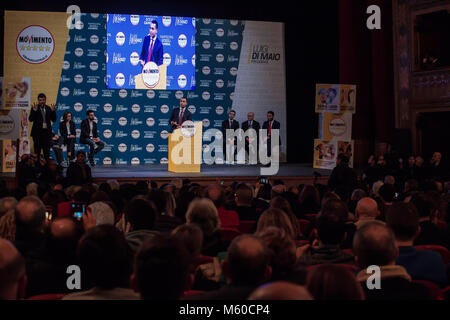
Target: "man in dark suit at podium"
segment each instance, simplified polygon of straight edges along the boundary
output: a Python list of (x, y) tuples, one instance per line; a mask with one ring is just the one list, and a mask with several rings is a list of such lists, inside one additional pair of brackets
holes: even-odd
[(245, 137), (245, 149), (248, 154), (249, 152), (249, 144), (253, 142), (253, 140), (257, 141), (256, 142), (256, 150), (253, 150), (254, 153), (255, 151), (257, 156), (258, 148), (258, 138), (259, 134), (260, 126), (259, 122), (255, 121), (254, 118), (254, 114), (253, 112), (249, 112), (247, 117), (249, 117), (247, 121), (242, 122), (241, 127), (244, 132), (244, 133), (249, 129), (254, 129), (256, 132), (256, 139), (251, 139), (249, 137)]
[(33, 103), (28, 120), (33, 123), (31, 132), (31, 136), (33, 139), (34, 147), (34, 151), (40, 159), (41, 150), (43, 150), (45, 160), (48, 162), (49, 158), (50, 146), (50, 141), (53, 136), (52, 133), (52, 122), (56, 121), (55, 105), (47, 106), (46, 103), (46, 97), (44, 93), (40, 93), (38, 96), (38, 104)]
[(171, 131), (181, 127), (182, 123), (187, 120), (191, 120), (192, 122), (192, 115), (186, 106), (187, 106), (187, 99), (185, 98), (181, 98), (180, 101), (180, 107), (178, 108), (173, 109), (171, 116), (169, 120), (171, 127)]
[(144, 38), (142, 49), (140, 57), (140, 62), (143, 67), (149, 61), (155, 62), (158, 66), (163, 64), (163, 56), (164, 52), (163, 50), (163, 46), (161, 42), (157, 36), (158, 30), (158, 22), (154, 19), (150, 24), (149, 34)]
[[(263, 123), (263, 125), (262, 129), (266, 129), (267, 131), (267, 136), (265, 137), (265, 141), (267, 141), (267, 150), (268, 150), (267, 154), (270, 158), (272, 149), (271, 146), (271, 138), (272, 132), (270, 132), (274, 129), (280, 129), (280, 123), (276, 120), (274, 120), (274, 112), (272, 111), (268, 111), (267, 116), (268, 120)], [(281, 136), (279, 139), (279, 146), (281, 146)]]
[[(239, 129), (239, 122), (235, 120), (234, 120), (236, 113), (233, 109), (229, 113), (229, 117), (228, 119), (223, 121), (222, 124), (223, 144), (224, 157), (225, 155), (226, 157), (226, 142), (227, 144), (226, 137), (226, 131), (227, 129), (231, 129), (235, 130)], [(234, 145), (238, 144), (237, 143), (237, 139), (235, 136), (234, 141)], [(234, 155), (238, 154), (237, 153), (237, 151), (235, 147), (234, 149)]]

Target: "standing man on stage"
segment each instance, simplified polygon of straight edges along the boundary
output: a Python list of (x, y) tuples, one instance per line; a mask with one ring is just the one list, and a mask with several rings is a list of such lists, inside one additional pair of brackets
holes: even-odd
[(91, 166), (95, 166), (94, 157), (95, 153), (96, 154), (103, 149), (105, 145), (98, 136), (97, 127), (97, 123), (94, 121), (95, 117), (93, 109), (86, 112), (87, 118), (81, 122), (81, 126), (80, 143), (89, 145), (90, 151), (88, 155), (89, 161)]
[(38, 103), (33, 103), (28, 120), (33, 123), (31, 134), (33, 140), (34, 146), (34, 150), (38, 157), (39, 160), (41, 151), (42, 149), (44, 154), (44, 159), (48, 162), (49, 158), (50, 146), (50, 140), (52, 137), (52, 122), (56, 121), (55, 103), (48, 107), (46, 104), (46, 96), (43, 92), (38, 95)]
[[(267, 153), (270, 158), (272, 149), (271, 144), (271, 138), (272, 132), (270, 132), (274, 129), (280, 129), (280, 123), (276, 120), (274, 120), (274, 112), (272, 111), (268, 111), (267, 116), (267, 121), (264, 122), (263, 125), (262, 129), (266, 129), (267, 131), (267, 135), (264, 140), (264, 142), (267, 142), (267, 148), (268, 152)], [(281, 145), (281, 136), (279, 139), (279, 148)]]
[(149, 61), (155, 62), (158, 66), (163, 64), (163, 56), (164, 52), (163, 50), (163, 46), (161, 42), (157, 36), (158, 30), (158, 22), (154, 19), (150, 24), (149, 34), (144, 38), (142, 49), (140, 57), (140, 62), (143, 67)]
[(245, 139), (245, 150), (248, 154), (250, 150), (249, 149), (249, 145), (251, 145), (256, 139), (256, 150), (252, 150), (252, 152), (255, 152), (257, 156), (258, 154), (258, 138), (259, 134), (260, 126), (259, 122), (255, 121), (254, 118), (254, 114), (253, 112), (249, 112), (247, 116), (248, 120), (243, 122), (242, 121), (241, 127), (244, 132), (244, 133), (249, 129), (254, 129), (256, 133), (256, 138), (252, 139), (246, 136)]
[(192, 122), (192, 115), (186, 106), (187, 106), (187, 99), (183, 97), (183, 98), (180, 99), (180, 107), (178, 108), (174, 108), (172, 112), (171, 116), (169, 120), (171, 127), (171, 131), (181, 127), (182, 123), (187, 120), (191, 120)]
[[(225, 157), (226, 155), (227, 146), (226, 131), (227, 129), (231, 129), (235, 130), (239, 129), (239, 122), (234, 119), (236, 114), (237, 113), (233, 110), (232, 109), (229, 113), (229, 118), (223, 121), (222, 123), (223, 145), (223, 149), (225, 152)], [(230, 139), (228, 143), (232, 149), (230, 149), (230, 154), (233, 154), (233, 159), (237, 152), (236, 148), (237, 142), (237, 138), (235, 137)], [(233, 144), (232, 146), (230, 145)]]

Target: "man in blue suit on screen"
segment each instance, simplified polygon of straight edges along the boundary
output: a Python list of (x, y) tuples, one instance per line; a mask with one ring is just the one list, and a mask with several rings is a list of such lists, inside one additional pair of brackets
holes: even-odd
[(140, 62), (143, 67), (149, 61), (155, 62), (158, 66), (163, 64), (163, 46), (161, 42), (157, 36), (158, 30), (158, 22), (154, 19), (150, 24), (149, 34), (145, 36), (140, 57)]

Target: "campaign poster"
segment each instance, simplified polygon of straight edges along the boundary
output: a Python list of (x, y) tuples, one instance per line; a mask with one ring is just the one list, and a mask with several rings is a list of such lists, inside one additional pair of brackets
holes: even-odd
[(330, 141), (336, 138), (340, 140), (350, 141), (352, 137), (352, 113), (350, 112), (333, 113), (329, 112), (324, 112), (319, 115), (319, 139), (326, 141)]
[(350, 112), (354, 115), (356, 108), (356, 85), (352, 85), (342, 84), (340, 86), (340, 112)]
[(8, 110), (14, 108), (21, 108), (28, 109), (30, 106), (30, 98), (31, 84), (30, 86), (31, 79), (28, 77), (18, 77), (14, 79), (10, 78), (5, 83), (5, 93), (4, 98), (5, 104), (4, 102), (3, 108)]
[(340, 84), (316, 84), (315, 113), (326, 112), (332, 112), (336, 113), (339, 112), (340, 94)]
[(336, 141), (331, 141), (329, 142), (318, 139), (314, 139), (314, 159), (313, 168), (329, 169), (333, 169), (336, 165), (337, 149), (337, 145)]

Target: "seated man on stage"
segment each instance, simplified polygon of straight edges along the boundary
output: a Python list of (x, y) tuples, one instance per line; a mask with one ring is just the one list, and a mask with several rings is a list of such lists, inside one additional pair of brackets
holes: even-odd
[(96, 154), (103, 149), (105, 145), (98, 136), (97, 127), (97, 123), (94, 121), (95, 117), (93, 109), (86, 112), (87, 118), (81, 122), (81, 126), (80, 143), (89, 145), (90, 151), (88, 155), (88, 158), (91, 166), (95, 166), (94, 157), (95, 153)]
[(59, 126), (59, 130), (61, 137), (63, 140), (63, 144), (67, 146), (67, 162), (72, 161), (75, 157), (75, 153), (76, 133), (75, 124), (72, 120), (72, 116), (71, 112), (67, 111), (63, 115), (63, 120)]
[(176, 130), (174, 129), (180, 128), (182, 123), (187, 120), (191, 120), (192, 122), (192, 115), (186, 106), (187, 106), (187, 99), (183, 97), (183, 98), (180, 99), (180, 107), (178, 108), (173, 109), (169, 122), (171, 126), (171, 131)]
[(56, 159), (58, 165), (62, 165), (63, 163), (63, 155), (62, 151), (63, 145), (63, 138), (57, 135), (56, 133), (52, 132), (51, 133), (51, 137), (49, 140), (49, 150), (50, 148), (54, 151)]

